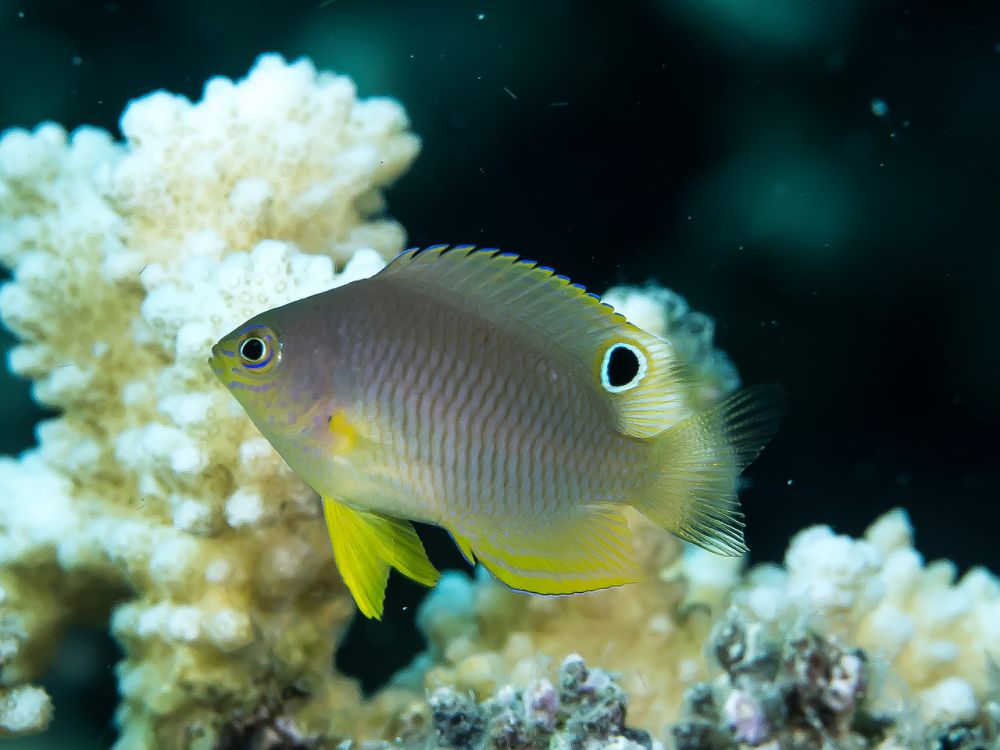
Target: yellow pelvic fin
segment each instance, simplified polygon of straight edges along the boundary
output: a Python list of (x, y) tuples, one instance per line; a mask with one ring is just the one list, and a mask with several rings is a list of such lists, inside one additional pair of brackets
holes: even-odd
[(511, 588), (531, 593), (556, 595), (580, 593), (631, 583), (641, 579), (642, 573), (635, 561), (630, 531), (624, 517), (613, 508), (602, 506), (580, 506), (572, 517), (554, 515), (550, 517), (512, 518), (482, 517), (463, 519), (462, 528), (451, 533), (467, 558), (476, 557), (498, 579)]
[(323, 498), (324, 513), (335, 559), (342, 577), (352, 594), (360, 610), (366, 617), (380, 619), (383, 611), (384, 595), (390, 567), (394, 567), (408, 577), (424, 585), (433, 586), (440, 575), (430, 562), (419, 538), (409, 522), (372, 513), (356, 510), (329, 498)]
[(653, 439), (652, 476), (635, 508), (651, 520), (685, 540), (721, 555), (738, 556), (747, 551), (743, 538), (743, 518), (736, 495), (738, 474), (755, 458), (777, 429), (783, 411), (784, 395), (779, 385), (763, 385), (742, 390), (703, 413), (691, 416)]

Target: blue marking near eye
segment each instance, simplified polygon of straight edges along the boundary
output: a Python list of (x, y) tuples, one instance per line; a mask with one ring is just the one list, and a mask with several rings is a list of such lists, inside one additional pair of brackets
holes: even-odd
[(236, 336), (239, 337), (249, 333), (256, 330), (264, 331), (266, 336), (268, 330), (266, 326), (259, 324), (249, 324), (240, 329), (236, 332)]
[(571, 285), (572, 287), (580, 290), (585, 292), (586, 290), (585, 286), (579, 283), (572, 283)]
[(568, 282), (570, 281), (569, 277), (562, 275), (557, 274), (555, 277), (557, 279), (564, 282)]
[(538, 266), (537, 269), (538, 270), (550, 273), (554, 273), (554, 269), (552, 267), (544, 266)]
[(243, 362), (243, 366), (248, 369), (255, 370), (264, 367), (272, 361), (273, 357), (273, 349), (268, 348), (268, 353), (266, 359), (260, 361), (255, 363), (247, 362)]
[(600, 297), (598, 294), (589, 292), (588, 291), (587, 296), (591, 297), (596, 300), (600, 301)]
[(518, 254), (513, 252), (501, 252), (497, 257), (505, 259), (515, 260), (519, 258)]

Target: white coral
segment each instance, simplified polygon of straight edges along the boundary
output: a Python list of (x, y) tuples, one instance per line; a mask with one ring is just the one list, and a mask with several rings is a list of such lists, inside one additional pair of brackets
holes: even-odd
[(30, 686), (20, 686), (7, 690), (0, 688), (0, 736), (37, 733), (47, 727), (53, 712), (51, 701), (48, 696), (42, 689)]
[(784, 569), (766, 566), (751, 571), (745, 583), (734, 592), (733, 601), (751, 617), (785, 628), (804, 622), (884, 660), (897, 678), (875, 698), (885, 704), (919, 699), (928, 720), (976, 712), (987, 695), (987, 659), (1000, 651), (1000, 580), (982, 568), (974, 568), (957, 581), (955, 566), (947, 560), (926, 564), (912, 545), (912, 529), (905, 513), (897, 509), (877, 520), (860, 540), (834, 534), (829, 527), (816, 525), (795, 535), (786, 554)]
[(13, 269), (14, 280), (0, 290), (2, 320), (22, 339), (9, 358), (13, 370), (34, 380), (35, 396), (64, 415), (39, 427), (39, 446), (19, 460), (0, 460), (0, 686), (12, 686), (5, 700), (36, 694), (20, 684), (36, 676), (50, 658), (59, 629), (79, 605), (114, 607), (112, 629), (127, 651), (121, 667), (120, 747), (180, 746), (179, 736), (199, 736), (207, 748), (233, 711), (252, 711), (295, 681), (308, 681), (315, 695), (340, 695), (345, 707), (358, 699), (354, 688), (328, 669), (333, 646), (353, 610), (333, 567), (313, 495), (284, 465), (208, 371), (207, 349), (220, 335), (256, 312), (371, 274), (402, 246), (403, 232), (395, 222), (371, 217), (383, 207), (380, 190), (408, 167), (419, 146), (398, 103), (384, 99), (358, 100), (350, 80), (269, 54), (240, 82), (212, 79), (199, 103), (161, 92), (131, 103), (122, 118), (123, 143), (96, 129), (79, 129), (70, 138), (57, 124), (7, 132), (0, 141), (0, 261)]

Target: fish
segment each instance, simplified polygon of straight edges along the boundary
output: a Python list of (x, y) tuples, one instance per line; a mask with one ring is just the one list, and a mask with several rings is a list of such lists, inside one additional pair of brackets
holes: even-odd
[(511, 589), (542, 595), (571, 595), (629, 584), (642, 579), (624, 510), (629, 506), (682, 539), (724, 556), (746, 553), (737, 491), (738, 477), (776, 431), (783, 407), (781, 386), (765, 385), (744, 389), (708, 409), (692, 414), (692, 379), (681, 356), (670, 343), (636, 327), (593, 294), (552, 269), (496, 249), (441, 245), (406, 251), (373, 276), (258, 314), (219, 340), (210, 357), (210, 367), (289, 466), (319, 494), (336, 564), (363, 615), (381, 619), (390, 569), (430, 587), (438, 578), (412, 522), (439, 525), (448, 531), (469, 564), (479, 563)]

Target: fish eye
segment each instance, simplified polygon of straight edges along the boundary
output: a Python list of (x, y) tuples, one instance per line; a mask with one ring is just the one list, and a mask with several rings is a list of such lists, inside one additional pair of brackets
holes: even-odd
[(266, 353), (266, 345), (264, 341), (257, 337), (251, 337), (243, 341), (240, 347), (240, 356), (246, 361), (250, 363), (256, 363), (263, 359)]
[(237, 348), (241, 365), (245, 368), (259, 372), (264, 372), (274, 365), (280, 353), (278, 343), (274, 335), (269, 329), (258, 326), (245, 333)]
[(618, 342), (609, 347), (604, 356), (600, 370), (602, 385), (608, 391), (614, 393), (626, 391), (637, 386), (647, 371), (647, 362), (646, 355), (638, 347), (622, 342)]

